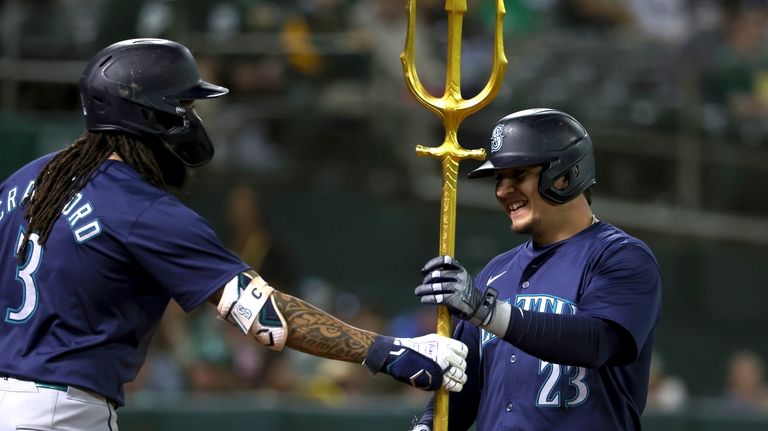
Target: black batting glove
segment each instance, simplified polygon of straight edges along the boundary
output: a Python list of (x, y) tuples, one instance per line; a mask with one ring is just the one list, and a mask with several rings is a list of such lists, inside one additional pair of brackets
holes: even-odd
[(439, 256), (432, 259), (422, 268), (423, 282), (415, 290), (415, 294), (423, 304), (442, 305), (447, 306), (451, 313), (459, 319), (466, 320), (477, 326), (481, 326), (488, 321), (495, 306), (497, 291), (490, 287), (485, 294), (474, 287), (471, 276), (459, 262), (450, 256)]

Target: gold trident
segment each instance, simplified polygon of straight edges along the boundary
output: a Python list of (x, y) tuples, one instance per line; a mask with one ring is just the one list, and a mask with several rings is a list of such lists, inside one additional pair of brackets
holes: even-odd
[[(457, 128), (465, 118), (483, 108), (495, 98), (500, 89), (507, 62), (504, 52), (502, 22), (505, 11), (503, 0), (497, 0), (496, 13), (493, 68), (488, 84), (475, 96), (468, 100), (462, 99), (460, 87), (461, 44), (463, 15), (467, 12), (467, 0), (446, 0), (445, 6), (448, 16), (448, 50), (445, 91), (442, 97), (437, 98), (428, 93), (419, 80), (414, 61), (414, 42), (416, 7), (416, 0), (408, 0), (406, 8), (409, 17), (404, 52), (400, 55), (405, 79), (410, 91), (419, 102), (442, 119), (445, 131), (445, 137), (441, 146), (435, 148), (418, 145), (415, 152), (420, 156), (431, 156), (441, 159), (443, 184), (441, 201), (439, 254), (453, 256), (455, 247), (455, 224), (458, 168), (461, 160), (470, 158), (482, 160), (486, 157), (484, 149), (468, 150), (461, 147), (457, 140)], [(442, 388), (435, 394), (433, 431), (448, 431), (448, 395), (446, 389)], [(447, 307), (441, 305), (438, 309), (437, 326), (437, 334), (450, 337), (451, 318)]]

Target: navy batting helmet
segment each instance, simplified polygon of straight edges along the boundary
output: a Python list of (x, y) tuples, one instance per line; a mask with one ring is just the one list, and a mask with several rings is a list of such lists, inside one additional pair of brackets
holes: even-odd
[[(565, 203), (575, 198), (590, 186), (596, 183), (594, 158), (592, 142), (585, 128), (576, 120), (566, 113), (551, 109), (528, 109), (511, 114), (498, 121), (492, 132), (485, 163), (470, 173), (469, 178), (490, 177), (497, 169), (538, 165), (542, 165), (543, 169), (540, 176), (539, 191), (543, 196), (556, 203)], [(555, 181), (564, 175), (569, 184), (562, 190), (554, 186)]]
[(201, 80), (194, 57), (186, 47), (176, 42), (160, 39), (132, 39), (113, 44), (96, 54), (87, 65), (80, 79), (80, 89), (87, 130), (92, 131), (118, 131), (131, 133), (144, 138), (158, 139), (187, 166), (199, 166), (205, 164), (213, 157), (214, 149), (201, 120), (194, 110), (181, 102), (218, 97), (227, 93), (228, 89)]

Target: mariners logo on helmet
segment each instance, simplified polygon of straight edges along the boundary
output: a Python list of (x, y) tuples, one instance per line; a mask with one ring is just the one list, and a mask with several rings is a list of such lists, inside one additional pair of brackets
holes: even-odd
[(490, 146), (491, 152), (496, 152), (501, 149), (503, 138), (503, 124), (497, 124), (492, 133), (491, 140), (491, 144)]

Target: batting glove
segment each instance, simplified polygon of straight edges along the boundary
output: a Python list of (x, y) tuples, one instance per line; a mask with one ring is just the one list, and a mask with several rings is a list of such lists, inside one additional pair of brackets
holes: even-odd
[(383, 372), (390, 375), (397, 380), (423, 390), (436, 390), (442, 386), (451, 391), (460, 392), (467, 378), (465, 373), (466, 365), (467, 346), (460, 341), (434, 334), (424, 336), (415, 338), (396, 338), (384, 336), (377, 336), (366, 357), (362, 364), (373, 374)]
[(422, 304), (429, 304), (446, 305), (452, 314), (460, 319), (468, 321), (478, 327), (488, 323), (492, 315), (498, 293), (495, 289), (489, 288), (484, 294), (474, 287), (471, 277), (462, 265), (456, 260), (449, 256), (439, 256), (430, 260), (421, 271), (424, 277), (423, 283), (415, 289), (415, 293)]

